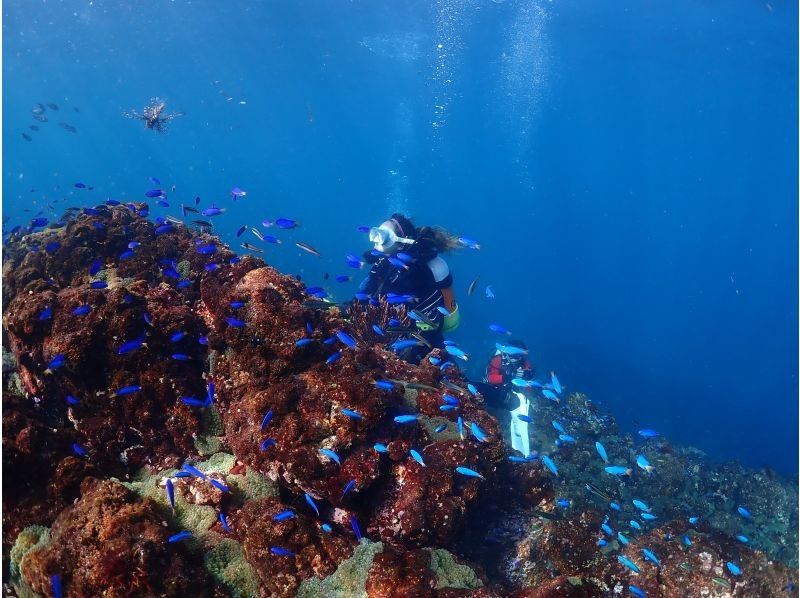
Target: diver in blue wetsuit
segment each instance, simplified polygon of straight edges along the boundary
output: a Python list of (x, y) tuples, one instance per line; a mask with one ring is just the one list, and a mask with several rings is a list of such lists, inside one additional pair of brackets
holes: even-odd
[[(360, 292), (378, 297), (390, 294), (407, 295), (414, 297), (406, 304), (409, 311), (414, 311), (422, 317), (415, 318), (419, 334), (434, 348), (444, 348), (444, 332), (455, 329), (459, 322), (459, 313), (452, 287), (453, 279), (446, 262), (440, 254), (459, 246), (457, 238), (441, 228), (435, 227), (424, 227), (417, 229), (409, 219), (397, 212), (380, 225), (369, 230), (369, 238), (375, 248), (364, 254), (364, 260), (373, 265), (360, 286)], [(400, 354), (401, 358), (417, 364), (431, 348), (421, 344)]]

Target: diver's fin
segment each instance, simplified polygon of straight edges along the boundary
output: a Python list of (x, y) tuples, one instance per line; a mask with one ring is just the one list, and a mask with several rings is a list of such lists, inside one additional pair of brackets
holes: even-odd
[(519, 406), (510, 412), (511, 415), (510, 428), (512, 448), (520, 452), (527, 457), (530, 453), (528, 423), (519, 419), (518, 415), (528, 416), (530, 403), (522, 392), (512, 392), (519, 400)]

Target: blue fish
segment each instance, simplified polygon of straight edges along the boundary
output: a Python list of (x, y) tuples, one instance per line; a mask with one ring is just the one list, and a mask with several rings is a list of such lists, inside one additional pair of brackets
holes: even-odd
[(363, 416), (359, 413), (353, 410), (348, 409), (346, 408), (342, 408), (341, 411), (342, 413), (351, 419), (359, 420), (363, 420)]
[(353, 490), (356, 486), (357, 483), (356, 480), (350, 480), (345, 486), (342, 493), (342, 498), (348, 493)]
[(79, 400), (73, 396), (71, 395), (67, 395), (66, 400), (69, 405), (77, 405), (79, 404)]
[(307, 493), (304, 493), (305, 501), (306, 501), (308, 505), (312, 507), (316, 513), (318, 517), (320, 516), (320, 512), (318, 507), (312, 496)]
[(225, 319), (228, 324), (233, 327), (245, 327), (247, 324), (243, 321), (239, 319), (232, 317), (226, 317)]
[(204, 270), (210, 272), (212, 272), (217, 270), (221, 267), (216, 263), (214, 262), (210, 262), (204, 266)]
[(516, 455), (512, 455), (508, 457), (508, 460), (515, 463), (527, 463), (528, 459), (524, 457), (514, 456)]
[(141, 390), (141, 386), (135, 385), (126, 386), (118, 389), (113, 393), (112, 393), (111, 397), (119, 397), (129, 395), (137, 392)]
[(629, 544), (629, 540), (622, 532), (618, 532), (617, 534), (617, 538), (619, 542), (623, 545), (627, 545)]
[(332, 527), (327, 523), (323, 523), (321, 526), (321, 528), (324, 532), (329, 533), (333, 532), (332, 531)]
[(202, 345), (208, 345), (208, 337), (204, 335), (199, 337), (198, 338), (198, 343)]
[(273, 411), (269, 409), (262, 419), (262, 421), (260, 427), (261, 430), (264, 430), (269, 423), (270, 423), (273, 418)]
[(632, 528), (636, 530), (641, 530), (641, 525), (635, 520), (630, 520), (629, 523)]
[(393, 418), (395, 423), (402, 424), (406, 424), (418, 421), (418, 415), (400, 415)]
[(730, 573), (735, 576), (740, 576), (742, 572), (741, 568), (732, 562), (728, 561), (727, 563), (726, 561), (726, 566)]
[(215, 243), (210, 243), (208, 244), (201, 245), (196, 248), (197, 253), (204, 255), (209, 255), (215, 253), (217, 249)]
[(420, 344), (417, 340), (408, 339), (404, 340), (399, 340), (391, 344), (389, 347), (395, 351), (401, 351), (408, 348), (417, 346)]
[(430, 356), (428, 359), (431, 364), (435, 366), (439, 366), (441, 363), (441, 359), (438, 358), (434, 356)]
[(78, 444), (73, 442), (72, 447), (73, 451), (77, 456), (82, 457), (86, 457), (88, 454), (86, 450)]
[(750, 519), (751, 518), (751, 514), (749, 510), (745, 507), (740, 505), (737, 509), (737, 511), (742, 517), (746, 519)]
[(173, 267), (167, 267), (162, 269), (162, 273), (163, 275), (176, 280), (179, 280), (181, 277), (180, 273)]
[(560, 507), (561, 508), (567, 508), (571, 505), (571, 501), (569, 499), (565, 499), (561, 498), (563, 499), (558, 499), (556, 502), (556, 506)]
[(533, 423), (533, 422), (532, 418), (526, 415), (517, 414), (517, 418), (520, 420), (527, 423)]
[(559, 434), (559, 438), (562, 442), (571, 443), (577, 443), (576, 439), (572, 436), (568, 434), (561, 434), (560, 436)]
[(104, 289), (108, 287), (108, 285), (105, 281), (101, 280), (96, 280), (98, 281), (94, 281), (90, 282), (90, 288), (95, 289)]
[(609, 503), (609, 507), (614, 510), (616, 511), (620, 511), (622, 510), (620, 505), (617, 503), (612, 501), (612, 502)]
[(422, 457), (420, 453), (414, 449), (410, 449), (410, 454), (414, 460), (423, 466), (426, 466)]
[(652, 521), (658, 518), (657, 517), (657, 516), (651, 513), (645, 512), (640, 514), (641, 518), (647, 521)]
[(689, 536), (688, 535), (684, 535), (682, 539), (684, 544), (688, 547), (692, 546), (692, 542)]
[(61, 354), (56, 354), (47, 365), (47, 370), (52, 371), (57, 369), (63, 366), (65, 362), (65, 355)]
[(566, 434), (566, 430), (563, 427), (558, 421), (554, 420), (551, 422), (553, 427), (559, 432), (562, 434)]
[(464, 476), (485, 479), (481, 474), (474, 470), (464, 466), (459, 466), (455, 468), (456, 472)]
[(388, 453), (388, 449), (384, 444), (380, 443), (375, 443), (373, 447), (374, 450), (379, 453)]
[(174, 231), (174, 226), (168, 222), (167, 224), (163, 224), (155, 228), (154, 231), (155, 235), (159, 235)]
[(216, 216), (221, 214), (226, 210), (223, 208), (219, 208), (213, 205), (211, 207), (204, 209), (201, 213), (203, 216), (210, 217)]
[(477, 423), (470, 423), (470, 428), (472, 432), (476, 439), (480, 442), (487, 442), (488, 438), (484, 432)]
[(457, 347), (453, 346), (446, 346), (445, 349), (447, 353), (457, 358), (467, 361), (469, 356), (461, 349)]
[(120, 253), (119, 260), (126, 260), (131, 258), (134, 256), (134, 252), (130, 250)]
[(647, 548), (643, 548), (642, 551), (645, 559), (653, 563), (657, 566), (660, 566), (660, 561), (657, 557), (652, 551)]
[(170, 543), (175, 543), (192, 537), (192, 531), (185, 530), (169, 537), (167, 541)]
[(166, 486), (165, 486), (168, 499), (171, 509), (174, 515), (175, 509), (175, 502), (174, 487), (173, 482), (168, 477), (166, 481)]
[(357, 519), (351, 515), (350, 520), (351, 526), (358, 542), (362, 539), (362, 534)]
[(647, 598), (646, 592), (637, 586), (631, 584), (627, 587), (630, 593), (637, 598)]
[(562, 390), (562, 386), (559, 381), (554, 372), (551, 371), (551, 385), (553, 389), (556, 393), (561, 394), (563, 389)]
[(597, 541), (597, 545), (602, 548), (604, 547), (609, 543), (604, 539), (602, 538)]
[(347, 282), (351, 280), (351, 277), (348, 275), (338, 275), (334, 278), (336, 282), (343, 283)]
[(61, 579), (59, 574), (54, 574), (50, 576), (50, 582), (52, 591), (54, 598), (62, 598), (63, 595)]
[(386, 380), (378, 380), (373, 382), (375, 386), (383, 390), (392, 390), (394, 389), (394, 385), (395, 384), (390, 381)]
[(55, 251), (61, 247), (60, 243), (56, 241), (51, 241), (53, 242), (48, 242), (45, 246), (45, 250), (46, 252), (51, 253)]
[(231, 529), (228, 523), (226, 515), (224, 512), (220, 512), (218, 518), (224, 531), (228, 533), (231, 533)]
[(145, 192), (145, 196), (149, 198), (153, 198), (162, 197), (166, 196), (166, 195), (163, 190), (159, 189), (152, 189), (154, 190), (149, 190)]
[(550, 470), (554, 475), (558, 476), (558, 470), (556, 465), (554, 461), (547, 455), (543, 455), (541, 458), (542, 461), (549, 471)]
[(656, 437), (660, 435), (657, 431), (650, 429), (642, 429), (638, 431), (639, 435), (646, 439), (652, 438)]
[(654, 468), (649, 462), (645, 456), (641, 454), (637, 456), (636, 463), (640, 468), (649, 473), (653, 471)]
[(439, 424), (434, 430), (435, 433), (440, 433), (444, 431), (447, 427), (447, 424)]
[(342, 352), (341, 351), (337, 351), (331, 355), (327, 358), (325, 363), (328, 365), (332, 364), (339, 360), (342, 356)]
[(490, 330), (496, 333), (505, 335), (509, 335), (513, 334), (509, 330), (502, 326), (498, 324), (490, 324), (489, 327)]
[(463, 420), (462, 416), (458, 416), (457, 421), (457, 427), (461, 440), (464, 440)]
[(288, 549), (281, 547), (277, 546), (273, 546), (269, 549), (272, 553), (278, 556), (292, 557), (296, 556), (295, 553)]
[(618, 555), (617, 558), (620, 564), (621, 564), (632, 571), (636, 573), (640, 573), (639, 567), (633, 562), (629, 559), (623, 555)]
[(103, 268), (103, 262), (99, 259), (95, 259), (92, 263), (89, 268), (89, 275), (94, 276)]
[(182, 331), (180, 331), (173, 333), (170, 337), (170, 342), (174, 343), (178, 342), (183, 339), (186, 335), (186, 333)]
[(276, 445), (277, 443), (276, 439), (268, 438), (261, 442), (260, 447), (260, 451), (264, 451), (271, 447)]
[(638, 499), (633, 499), (632, 504), (638, 509), (642, 511), (650, 511), (650, 509), (647, 504), (642, 501)]
[(322, 454), (335, 462), (341, 466), (341, 462), (339, 457), (337, 453), (330, 449), (324, 448), (319, 451)]
[(553, 392), (548, 389), (543, 389), (542, 392), (543, 396), (544, 396), (548, 399), (557, 402), (559, 402), (560, 399)]
[(606, 523), (602, 523), (604, 524), (601, 524), (601, 528), (607, 535), (612, 536), (613, 536), (613, 531), (611, 527)]
[(460, 402), (457, 398), (453, 396), (448, 394), (444, 394), (442, 398), (445, 403), (454, 406), (459, 406)]
[(737, 540), (743, 543), (749, 543), (749, 538), (746, 536), (739, 534), (741, 535), (737, 535), (736, 538)]
[(290, 519), (296, 516), (294, 511), (290, 510), (285, 510), (273, 516), (273, 520), (278, 522)]
[(293, 220), (285, 218), (279, 218), (275, 220), (275, 224), (278, 228), (285, 229), (291, 229), (299, 227), (299, 223)]
[(184, 404), (195, 407), (206, 407), (206, 401), (198, 399), (194, 397), (181, 397), (180, 399)]
[(236, 232), (236, 236), (237, 238), (241, 236), (247, 229), (247, 226), (241, 226)]
[(228, 486), (223, 483), (219, 481), (214, 479), (209, 479), (210, 483), (215, 487), (223, 492), (230, 492), (230, 490)]
[(303, 347), (308, 345), (312, 343), (314, 339), (308, 338), (301, 338), (296, 341), (295, 344), (298, 347)]
[(596, 449), (598, 454), (605, 463), (608, 463), (608, 459), (606, 450), (602, 443), (601, 444), (598, 440), (595, 444)]
[(474, 396), (476, 396), (479, 394), (477, 389), (473, 384), (469, 383), (468, 382), (467, 387), (468, 391)]
[(623, 466), (608, 466), (603, 469), (609, 474), (617, 476), (626, 475), (631, 475), (631, 469), (627, 468)]
[(185, 354), (179, 353), (174, 353), (176, 354), (172, 354), (171, 358), (174, 360), (179, 361), (187, 361), (191, 360), (191, 356)]
[(457, 409), (455, 406), (451, 405), (443, 405), (439, 407), (440, 410), (444, 412), (447, 411), (451, 411)]
[(183, 463), (182, 469), (194, 477), (198, 477), (204, 480), (208, 480), (208, 476), (203, 472), (188, 463)]
[(145, 323), (152, 327), (153, 325), (152, 317), (146, 312), (143, 312), (143, 319)]

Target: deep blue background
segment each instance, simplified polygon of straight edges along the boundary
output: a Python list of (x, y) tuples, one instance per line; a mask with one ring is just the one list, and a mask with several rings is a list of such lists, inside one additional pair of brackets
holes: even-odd
[[(528, 342), (541, 373), (555, 369), (566, 386), (602, 402), (629, 431), (639, 422), (721, 459), (738, 459), (752, 466), (767, 464), (789, 475), (797, 471), (797, 3), (791, 2), (678, 0), (666, 3), (527, 0), (415, 3), (335, 2), (111, 2), (6, 0), (3, 5), (3, 211), (11, 227), (58, 198), (57, 208), (115, 198), (143, 199), (150, 175), (177, 186), (172, 206), (199, 196), (229, 208), (217, 225), (229, 240), (238, 225), (286, 215), (304, 224), (279, 247), (268, 246), (266, 260), (289, 273), (300, 273), (311, 284), (345, 271), (344, 252), (366, 249), (354, 226), (379, 222), (391, 209), (405, 208), (421, 223), (437, 223), (480, 240), (483, 249), (450, 257), (462, 310), (462, 324), (455, 336), (472, 354), (471, 372), (479, 374), (495, 340), (486, 325), (499, 321)], [(156, 94), (187, 114), (162, 136), (120, 116), (121, 111), (141, 107)], [(39, 132), (26, 131), (36, 102), (59, 103)], [(322, 260), (296, 250), (291, 241), (306, 240), (323, 252)], [(249, 191), (247, 199), (232, 205), (225, 195), (235, 184)], [(478, 292), (466, 298), (466, 286), (480, 275)], [(62, 120), (80, 129), (76, 136), (56, 126)], [(93, 193), (72, 188), (77, 180), (96, 187)], [(484, 285), (492, 284), (497, 299), (485, 299)], [(337, 290), (343, 299), (356, 281)]]

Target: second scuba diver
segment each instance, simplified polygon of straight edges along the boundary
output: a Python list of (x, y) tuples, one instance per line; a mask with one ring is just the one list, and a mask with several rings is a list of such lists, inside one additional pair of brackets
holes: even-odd
[[(407, 217), (396, 213), (380, 225), (369, 230), (369, 238), (375, 248), (365, 253), (364, 260), (373, 265), (368, 275), (361, 283), (359, 291), (376, 297), (385, 296), (391, 293), (398, 295), (408, 295), (414, 298), (407, 305), (408, 311), (413, 313), (419, 335), (434, 348), (444, 348), (444, 332), (455, 329), (459, 322), (459, 313), (452, 287), (453, 279), (446, 262), (440, 254), (459, 246), (457, 237), (438, 227), (422, 227), (417, 229)], [(432, 348), (421, 344), (399, 353), (404, 360), (417, 364)]]
[(508, 431), (512, 448), (527, 457), (530, 453), (528, 422), (532, 394), (530, 386), (514, 386), (511, 381), (517, 379), (532, 381), (535, 374), (535, 369), (528, 359), (528, 349), (523, 341), (513, 340), (505, 345), (497, 345), (497, 350), (487, 365), (484, 383), (479, 385), (480, 390), (503, 428)]

